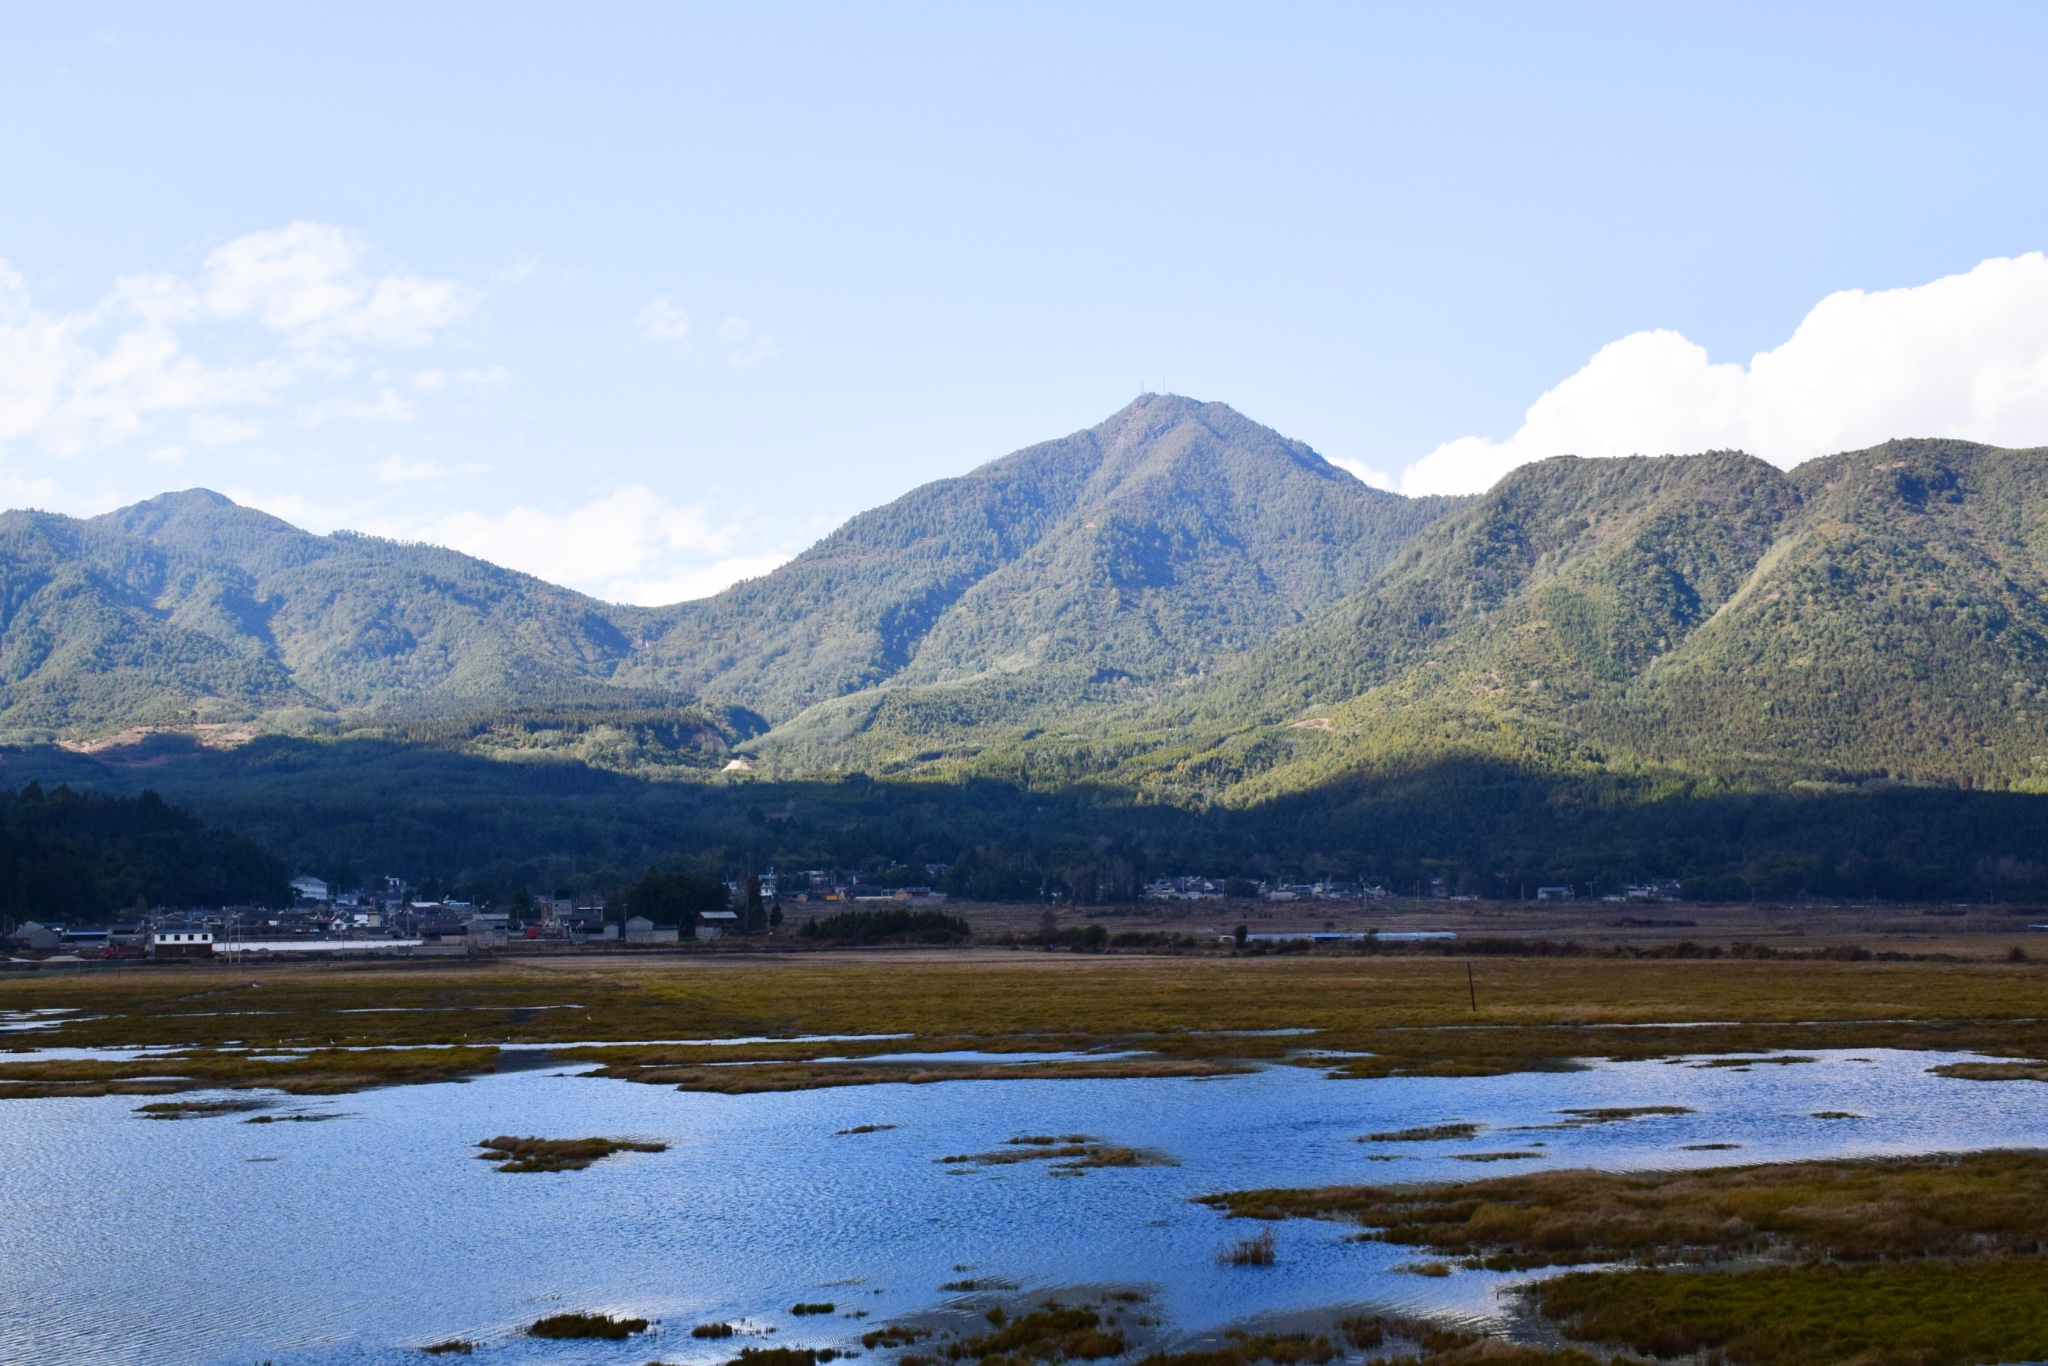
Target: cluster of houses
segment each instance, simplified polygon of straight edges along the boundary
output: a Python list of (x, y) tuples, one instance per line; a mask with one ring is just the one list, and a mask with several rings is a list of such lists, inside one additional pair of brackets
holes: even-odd
[(1165, 901), (1199, 901), (1232, 896), (1278, 902), (1383, 899), (1390, 895), (1389, 889), (1381, 885), (1324, 881), (1313, 883), (1250, 882), (1238, 879), (1213, 879), (1196, 876), (1181, 876), (1156, 880), (1145, 885), (1144, 893), (1147, 899)]
[[(1387, 886), (1376, 883), (1350, 883), (1327, 881), (1305, 884), (1182, 876), (1156, 880), (1145, 885), (1145, 897), (1161, 901), (1197, 901), (1235, 896), (1274, 902), (1352, 900), (1382, 900), (1394, 894)], [(1609, 902), (1638, 901), (1677, 901), (1681, 895), (1679, 879), (1664, 877), (1626, 885), (1622, 892), (1603, 895), (1598, 899)], [(1442, 877), (1434, 877), (1405, 888), (1421, 899), (1468, 901), (1477, 897), (1454, 894)], [(1534, 899), (1540, 902), (1563, 902), (1581, 899), (1581, 893), (1574, 885), (1545, 885), (1534, 888)]]
[[(639, 915), (624, 916), (601, 894), (528, 898), (518, 909), (424, 896), (398, 877), (368, 887), (344, 892), (309, 874), (292, 880), (293, 904), (282, 908), (245, 906), (157, 911), (118, 923), (83, 926), (28, 920), (4, 936), (9, 958), (56, 962), (127, 958), (162, 961), (286, 953), (378, 953), (400, 951), (427, 956), (509, 946), (513, 941), (569, 944), (610, 941), (630, 945), (674, 944), (686, 934), (701, 942), (741, 934), (749, 927), (742, 913), (732, 910), (698, 911), (687, 928), (659, 926)], [(759, 879), (759, 892), (767, 903), (795, 902), (936, 905), (947, 898), (927, 887), (881, 887), (827, 869), (803, 873), (800, 885), (782, 891), (771, 873)], [(751, 890), (745, 882), (727, 883), (731, 905), (746, 906)]]
[[(949, 896), (928, 886), (885, 886), (864, 881), (859, 875), (832, 870), (805, 870), (800, 884), (779, 889), (775, 875), (762, 875), (761, 884), (763, 898), (785, 902), (894, 904), (898, 905), (933, 906), (945, 904)], [(925, 876), (935, 876), (945, 870), (946, 864), (926, 864)]]

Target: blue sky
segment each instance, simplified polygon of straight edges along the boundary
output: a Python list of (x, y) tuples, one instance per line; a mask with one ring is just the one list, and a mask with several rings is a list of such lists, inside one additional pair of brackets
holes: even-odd
[(1221, 400), (1391, 487), (1468, 488), (1533, 455), (1745, 445), (1783, 463), (1841, 445), (1917, 433), (2048, 444), (2048, 140), (2048, 8), (2017, 5), (844, 6), (110, 5), (11, 6), (0, 61), (0, 484), (6, 503), (93, 513), (163, 489), (205, 484), (321, 531), (340, 526), (440, 540), (609, 597), (666, 601), (761, 570), (858, 509), (1108, 415), (1145, 387)]

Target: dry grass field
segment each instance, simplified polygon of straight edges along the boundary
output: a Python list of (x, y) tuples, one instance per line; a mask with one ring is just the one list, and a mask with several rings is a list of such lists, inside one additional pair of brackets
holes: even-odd
[[(574, 954), (428, 962), (195, 964), (0, 977), (0, 1011), (67, 1011), (55, 1027), (9, 1035), (13, 1047), (149, 1045), (179, 1050), (174, 1068), (162, 1058), (0, 1062), (0, 1096), (142, 1088), (224, 1084), (334, 1091), (492, 1069), (499, 1044), (555, 1045), (554, 1057), (602, 1060), (613, 1077), (701, 1086), (706, 1063), (755, 1061), (759, 1086), (716, 1078), (720, 1090), (1031, 1073), (967, 1063), (862, 1062), (864, 1055), (1067, 1050), (1082, 1056), (1046, 1067), (1061, 1075), (1195, 1073), (1260, 1061), (1295, 1062), (1349, 1075), (1465, 1075), (1570, 1065), (1571, 1059), (1834, 1047), (1970, 1048), (2013, 1059), (2023, 1070), (2048, 1058), (2048, 962), (2014, 961), (2007, 937), (1984, 936), (1960, 951), (1889, 960), (1839, 946), (1768, 958), (1676, 956), (1666, 949), (1565, 955), (1534, 945), (1460, 943), (1372, 954), (1347, 945), (1300, 952), (1078, 953), (1024, 947), (795, 953)], [(1142, 1057), (1090, 1059), (1113, 1049)]]

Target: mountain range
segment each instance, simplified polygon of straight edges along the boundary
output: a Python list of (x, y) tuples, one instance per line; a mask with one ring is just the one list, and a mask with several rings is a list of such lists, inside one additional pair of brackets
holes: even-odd
[(1739, 790), (1840, 789), (1892, 784), (2048, 792), (2048, 451), (1903, 439), (1782, 470), (1741, 452), (1594, 460), (1560, 457), (1516, 469), (1486, 494), (1436, 512), (1364, 586), (1196, 678), (1136, 695), (1083, 698), (1043, 677), (919, 686), (912, 674), (789, 720), (753, 746), (798, 771), (824, 762), (885, 773), (979, 766), (987, 772), (1051, 771), (1179, 801), (1253, 803), (1361, 773), (1467, 753), (1542, 771), (1663, 773)]
[[(0, 772), (124, 792), (152, 782), (283, 847), (463, 866), (526, 866), (556, 844), (626, 872), (681, 841), (701, 863), (860, 857), (865, 840), (907, 860), (975, 859), (985, 887), (1030, 891), (1060, 868), (1122, 887), (1138, 866), (1194, 865), (1485, 869), (1482, 887), (1580, 869), (1695, 870), (1705, 885), (1875, 889), (2047, 882), (2032, 793), (2048, 792), (2048, 451), (1905, 439), (1781, 470), (1742, 452), (1537, 462), (1472, 498), (1412, 499), (1378, 490), (1223, 405), (1149, 394), (1094, 428), (1020, 451), (861, 515), (775, 571), (704, 600), (661, 607), (610, 605), (452, 551), (344, 533), (318, 537), (202, 489), (166, 495), (93, 519), (10, 511), (0, 531)], [(1980, 793), (2006, 805), (1917, 805), (1886, 793)]]
[(15, 739), (90, 738), (128, 727), (414, 717), (550, 705), (627, 706), (706, 700), (748, 708), (774, 724), (815, 704), (894, 681), (936, 682), (1049, 668), (1148, 681), (1196, 675), (1357, 590), (1453, 500), (1407, 499), (1367, 487), (1309, 450), (1216, 404), (1146, 397), (1099, 426), (919, 488), (853, 520), (776, 571), (705, 600), (652, 609), (608, 604), (446, 549), (344, 533), (318, 537), (203, 489), (169, 494), (86, 521), (23, 510), (0, 515), (0, 734)]
[(1516, 470), (1485, 495), (1422, 531), (1371, 585), (1243, 659), (1191, 706), (1192, 718), (1225, 728), (1289, 723), (1314, 733), (1312, 767), (1325, 772), (1368, 749), (1399, 747), (1419, 716), (1490, 736), (1496, 751), (1571, 751), (1603, 765), (1663, 766), (1750, 787), (1887, 783), (2048, 791), (2048, 450), (2004, 450), (1955, 441), (1896, 441), (1782, 470), (1733, 451), (1682, 457), (1545, 461)]

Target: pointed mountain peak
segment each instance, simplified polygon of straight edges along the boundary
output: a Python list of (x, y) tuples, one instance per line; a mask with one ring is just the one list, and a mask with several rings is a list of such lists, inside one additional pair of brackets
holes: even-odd
[(230, 558), (251, 569), (257, 559), (267, 561), (288, 546), (297, 557), (322, 540), (270, 514), (241, 505), (215, 491), (197, 488), (160, 495), (91, 520), (169, 548)]
[(1144, 393), (1093, 429), (1111, 447), (1124, 447), (1154, 438), (1188, 420), (1211, 422), (1222, 420), (1247, 421), (1225, 404), (1207, 402), (1176, 394)]

